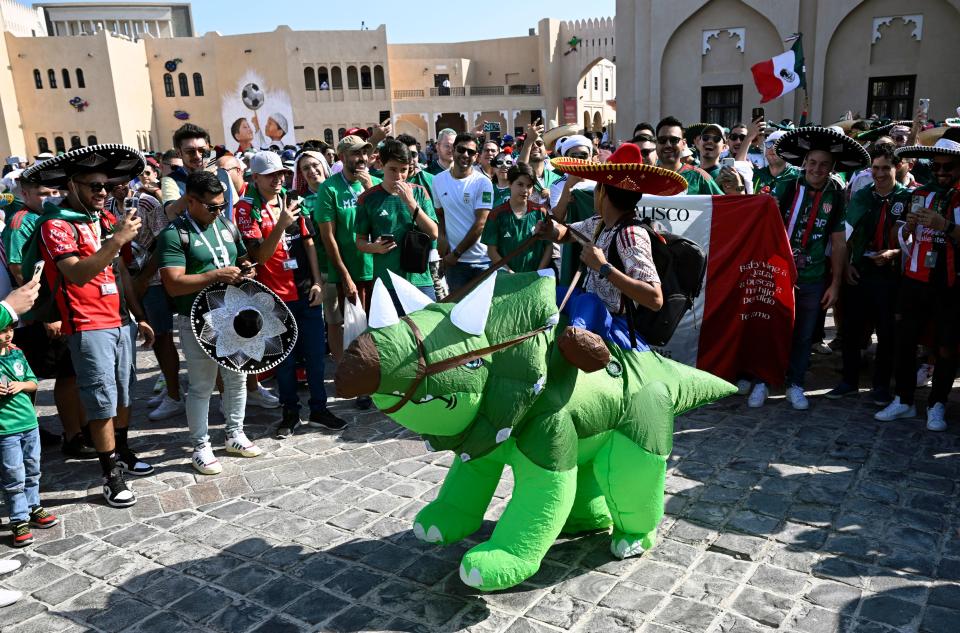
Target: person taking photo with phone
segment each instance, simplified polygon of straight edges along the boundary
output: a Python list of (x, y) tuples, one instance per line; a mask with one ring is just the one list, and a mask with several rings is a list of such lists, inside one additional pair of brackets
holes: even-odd
[(296, 361), (300, 356), (305, 359), (309, 391), (309, 425), (335, 430), (342, 429), (346, 424), (327, 409), (327, 396), (324, 385), (324, 368), (326, 352), (325, 328), (322, 307), (323, 287), (314, 240), (317, 235), (312, 221), (300, 212), (300, 198), (289, 195), (282, 185), (286, 170), (276, 152), (262, 151), (255, 154), (251, 162), (253, 185), (235, 207), (235, 216), (249, 256), (257, 266), (257, 279), (280, 297), (294, 315), (298, 328), (296, 347), (277, 367), (278, 396), (284, 411), (275, 436), (282, 439), (293, 435), (301, 424), (299, 396), (297, 392)]
[[(428, 265), (421, 270), (409, 265), (410, 253), (404, 253), (403, 248), (413, 248), (414, 244), (406, 240), (409, 231), (419, 231), (435, 242), (439, 235), (438, 223), (429, 193), (423, 187), (406, 182), (410, 150), (401, 142), (393, 139), (383, 142), (380, 152), (384, 173), (384, 181), (362, 193), (357, 202), (357, 249), (373, 256), (374, 277), (381, 280), (389, 291), (398, 310), (402, 312), (403, 308), (394, 289), (390, 273), (405, 279), (433, 301), (437, 298)], [(423, 239), (428, 256), (431, 245)]]

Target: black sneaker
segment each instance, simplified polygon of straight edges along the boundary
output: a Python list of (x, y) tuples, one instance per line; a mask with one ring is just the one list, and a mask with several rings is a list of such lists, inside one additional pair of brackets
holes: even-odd
[(103, 486), (102, 490), (104, 497), (108, 504), (114, 507), (128, 507), (136, 504), (136, 499), (134, 494), (127, 485), (123, 476), (123, 472), (119, 466), (115, 466), (109, 476), (103, 478)]
[(370, 409), (373, 403), (371, 397), (367, 395), (363, 395), (356, 398), (355, 402), (355, 406), (359, 409), (366, 410)]
[(65, 434), (62, 437), (61, 452), (67, 458), (80, 460), (97, 458), (97, 453), (95, 449), (87, 444), (82, 433), (78, 433), (72, 438), (68, 440)]
[(297, 427), (301, 424), (300, 416), (298, 411), (288, 410), (283, 410), (283, 416), (281, 421), (277, 428), (275, 435), (275, 439), (284, 439), (294, 435)]
[(12, 524), (11, 528), (13, 535), (13, 547), (23, 547), (31, 544), (34, 542), (34, 538), (31, 532), (29, 522), (24, 521)]
[(855, 395), (859, 392), (858, 388), (843, 382), (842, 382), (836, 387), (825, 394), (825, 398), (834, 400), (840, 399), (849, 395)]
[(29, 513), (29, 524), (33, 527), (44, 529), (51, 528), (59, 523), (59, 519), (41, 506), (37, 506)]
[(145, 476), (154, 473), (154, 468), (141, 460), (128, 448), (124, 450), (117, 450), (116, 455), (116, 460), (117, 464), (125, 473), (136, 476)]
[(311, 412), (309, 419), (309, 425), (313, 427), (319, 427), (331, 430), (341, 430), (346, 427), (346, 422), (327, 409)]

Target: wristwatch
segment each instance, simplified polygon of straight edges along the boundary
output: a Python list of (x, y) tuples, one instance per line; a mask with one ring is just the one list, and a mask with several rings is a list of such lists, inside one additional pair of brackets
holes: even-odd
[(602, 279), (607, 279), (613, 270), (613, 267), (608, 263), (603, 263), (598, 270), (598, 274)]

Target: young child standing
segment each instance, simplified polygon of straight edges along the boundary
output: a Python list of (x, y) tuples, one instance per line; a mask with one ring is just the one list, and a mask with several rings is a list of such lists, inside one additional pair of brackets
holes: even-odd
[(14, 547), (21, 547), (31, 544), (34, 539), (30, 530), (31, 526), (44, 529), (58, 524), (58, 518), (46, 511), (40, 504), (39, 492), (40, 470), (40, 445), (38, 419), (30, 395), (38, 390), (37, 380), (22, 351), (12, 345), (13, 327), (9, 325), (0, 332), (0, 479), (11, 523)]

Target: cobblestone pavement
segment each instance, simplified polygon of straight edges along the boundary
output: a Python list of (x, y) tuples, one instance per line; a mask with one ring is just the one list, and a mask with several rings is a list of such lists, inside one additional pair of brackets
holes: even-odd
[[(640, 558), (617, 561), (610, 556), (605, 534), (559, 540), (534, 578), (512, 590), (479, 596), (459, 582), (459, 556), (493, 529), (491, 521), (467, 543), (442, 549), (417, 542), (410, 530), (412, 517), (436, 492), (452, 456), (424, 452), (423, 443), (376, 412), (359, 412), (343, 401), (332, 406), (352, 423), (339, 435), (310, 430), (282, 443), (268, 438), (277, 413), (251, 409), (246, 428), (267, 453), (253, 461), (223, 456), (224, 473), (214, 477), (197, 476), (189, 466), (184, 418), (154, 424), (146, 421), (145, 401), (157, 375), (150, 355), (140, 352), (141, 378), (135, 413), (134, 445), (157, 467), (157, 474), (133, 482), (140, 503), (129, 509), (107, 508), (100, 497), (97, 462), (64, 462), (55, 448), (44, 454), (43, 499), (62, 519), (51, 531), (36, 531), (37, 544), (25, 551), (12, 551), (4, 534), (0, 557), (18, 556), (25, 567), (0, 581), (27, 594), (20, 603), (0, 610), (2, 633), (74, 631), (201, 631), (285, 633), (303, 631), (501, 631), (535, 633), (548, 631), (734, 633), (777, 630), (799, 633), (916, 631), (954, 633), (960, 629), (960, 515), (957, 503), (960, 446), (959, 423), (943, 435), (925, 432), (920, 421), (876, 424), (866, 397), (835, 402), (813, 397), (811, 411), (797, 414), (777, 397), (761, 410), (749, 410), (738, 396), (678, 419), (675, 446), (666, 482), (668, 501), (659, 544)], [(815, 374), (823, 388), (835, 378), (831, 359), (818, 361)], [(497, 492), (488, 518), (497, 517), (511, 488), (506, 479)], [(56, 429), (46, 385), (40, 414), (44, 426)], [(219, 413), (213, 413), (215, 441), (223, 441)], [(953, 404), (947, 417), (960, 418)]]

